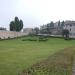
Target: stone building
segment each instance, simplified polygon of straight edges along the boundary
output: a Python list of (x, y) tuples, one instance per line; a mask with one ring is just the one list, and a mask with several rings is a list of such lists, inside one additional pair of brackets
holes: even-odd
[(65, 21), (64, 28), (64, 29), (68, 29), (70, 34), (69, 35), (70, 37), (75, 38), (75, 21)]

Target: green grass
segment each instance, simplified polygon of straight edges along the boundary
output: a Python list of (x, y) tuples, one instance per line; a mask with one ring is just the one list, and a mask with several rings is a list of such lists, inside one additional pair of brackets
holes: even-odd
[(72, 72), (73, 61), (75, 53), (75, 47), (68, 47), (70, 48), (66, 48), (61, 51), (58, 52), (47, 58), (47, 59), (37, 63), (32, 66), (26, 70), (23, 70), (20, 75), (72, 75), (73, 70)]
[(67, 41), (62, 39), (54, 38), (50, 38), (48, 41), (44, 42), (40, 42), (36, 41), (38, 42), (32, 41), (22, 41), (22, 39), (16, 39), (10, 40), (0, 41), (0, 75), (18, 75), (18, 73), (20, 73), (25, 69), (26, 69), (32, 65), (42, 60), (44, 60), (48, 58), (50, 56), (56, 53), (57, 52), (58, 52), (63, 49), (70, 46), (74, 46), (75, 44), (75, 40), (71, 40)]

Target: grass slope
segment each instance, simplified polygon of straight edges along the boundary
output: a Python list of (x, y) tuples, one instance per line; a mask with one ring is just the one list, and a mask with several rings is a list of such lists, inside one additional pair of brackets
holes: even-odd
[(16, 39), (10, 40), (0, 41), (0, 75), (18, 75), (18, 73), (19, 73), (23, 70), (29, 67), (35, 63), (45, 59), (50, 56), (69, 46), (73, 46), (75, 45), (75, 41), (74, 40), (70, 41), (66, 41), (62, 39), (54, 38), (50, 38), (49, 41), (44, 42), (40, 42), (36, 41), (38, 42), (30, 41), (22, 41), (23, 37), (22, 39)]

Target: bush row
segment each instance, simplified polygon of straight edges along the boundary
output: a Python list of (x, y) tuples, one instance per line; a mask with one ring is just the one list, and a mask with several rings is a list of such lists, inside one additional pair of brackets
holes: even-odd
[(37, 38), (39, 39), (35, 38), (37, 39), (31, 38), (27, 39), (22, 39), (22, 41), (48, 41), (48, 38)]

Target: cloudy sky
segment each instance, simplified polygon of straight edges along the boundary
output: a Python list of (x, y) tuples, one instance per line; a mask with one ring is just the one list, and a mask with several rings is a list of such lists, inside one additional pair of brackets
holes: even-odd
[(4, 27), (9, 28), (9, 24), (11, 20), (12, 21), (13, 20), (15, 16), (17, 16), (21, 19), (23, 20), (24, 24), (24, 28), (29, 27), (34, 27), (38, 26), (38, 27), (43, 24), (45, 24), (51, 21), (57, 22), (55, 21), (62, 20), (60, 21), (65, 20), (75, 20), (75, 0), (0, 0), (0, 27)]

